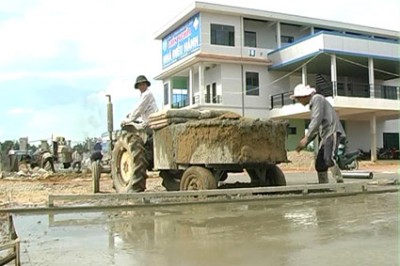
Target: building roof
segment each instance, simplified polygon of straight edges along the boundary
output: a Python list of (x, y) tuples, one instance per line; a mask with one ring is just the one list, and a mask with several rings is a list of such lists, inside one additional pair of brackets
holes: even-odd
[(325, 28), (342, 31), (344, 30), (356, 33), (375, 35), (388, 38), (394, 38), (396, 39), (400, 37), (400, 32), (396, 31), (360, 25), (328, 20), (313, 18), (302, 16), (288, 14), (255, 9), (210, 3), (196, 1), (162, 28), (155, 34), (155, 39), (162, 39), (194, 15), (200, 12), (214, 13), (237, 16), (241, 16), (247, 18), (271, 21), (279, 21), (284, 23)]

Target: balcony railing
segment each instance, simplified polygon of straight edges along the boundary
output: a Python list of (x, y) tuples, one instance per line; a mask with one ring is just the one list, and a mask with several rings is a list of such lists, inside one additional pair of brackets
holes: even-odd
[[(209, 104), (221, 104), (222, 102), (222, 95), (216, 95), (212, 97), (210, 94), (204, 94), (204, 103)], [(195, 104), (200, 104), (200, 96), (198, 95), (196, 95), (192, 97), (192, 103)]]
[(271, 96), (270, 109), (279, 108), (281, 108), (286, 105), (294, 104), (295, 102), (294, 100), (290, 98), (290, 94), (291, 96), (292, 92), (284, 92), (286, 93), (282, 93), (274, 95)]
[[(326, 97), (332, 96), (357, 97), (367, 98), (371, 98), (371, 90), (369, 84), (361, 83), (352, 83), (346, 84), (342, 83), (338, 83), (334, 94), (334, 87), (331, 82), (317, 86), (317, 93), (324, 95)], [(399, 93), (400, 87), (391, 86), (375, 85), (373, 90), (374, 94), (373, 98), (386, 99), (396, 100), (400, 100)], [(294, 104), (296, 102), (290, 98), (291, 92), (285, 92), (283, 93), (277, 94), (270, 96), (270, 109), (281, 108), (286, 105)]]
[(177, 109), (182, 108), (189, 105), (188, 98), (187, 94), (174, 94), (173, 97), (172, 108), (176, 108)]
[(221, 95), (217, 95), (213, 96), (209, 94), (205, 94), (205, 103), (207, 103), (220, 104), (222, 101), (222, 97)]

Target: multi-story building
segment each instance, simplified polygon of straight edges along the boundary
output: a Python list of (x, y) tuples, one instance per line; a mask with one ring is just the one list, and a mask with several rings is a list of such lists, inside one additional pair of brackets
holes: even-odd
[(266, 11), (200, 2), (194, 2), (192, 6), (157, 33), (156, 40), (162, 40), (162, 72), (155, 78), (162, 81), (164, 87), (163, 108), (225, 109), (253, 118), (281, 119), (289, 121), (287, 147), (291, 151), (303, 135), (307, 125), (309, 116), (309, 109), (291, 100), (289, 96), (294, 87), (300, 83), (309, 84), (314, 87), (329, 100), (339, 114), (348, 136), (349, 148), (359, 148), (371, 152), (372, 161), (376, 159), (378, 148), (399, 148), (399, 128), (398, 124), (400, 107), (400, 71), (399, 32), (390, 30)]

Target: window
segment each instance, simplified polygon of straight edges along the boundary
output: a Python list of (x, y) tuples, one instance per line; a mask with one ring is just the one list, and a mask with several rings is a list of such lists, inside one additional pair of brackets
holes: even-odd
[(217, 103), (217, 95), (216, 88), (216, 84), (215, 81), (212, 85), (212, 103)]
[(206, 85), (205, 99), (205, 103), (211, 103), (216, 104), (221, 103), (221, 96), (219, 95), (217, 95), (217, 86), (216, 82), (214, 82), (211, 84)]
[(292, 36), (288, 36), (282, 35), (281, 38), (281, 42), (282, 44), (286, 44), (293, 43), (294, 41), (294, 37)]
[(287, 130), (288, 134), (291, 135), (296, 135), (297, 133), (297, 128), (295, 127), (288, 127)]
[(165, 83), (164, 86), (164, 105), (168, 105), (169, 103), (169, 83)]
[(209, 103), (211, 102), (210, 99), (211, 98), (210, 95), (211, 91), (210, 93), (210, 87), (212, 86), (208, 85), (206, 87), (205, 102), (205, 103)]
[(251, 95), (258, 96), (259, 94), (259, 73), (255, 72), (246, 72), (246, 95)]
[(244, 34), (244, 43), (245, 47), (257, 47), (256, 34), (256, 32), (245, 31)]
[(217, 45), (234, 46), (235, 46), (234, 39), (234, 27), (232, 26), (223, 25), (215, 24), (211, 24), (211, 44)]
[(189, 102), (188, 101), (188, 90), (186, 89), (173, 89), (172, 92), (172, 108), (181, 108), (187, 106), (188, 106)]
[(396, 101), (397, 97), (397, 92), (396, 87), (390, 86), (382, 86), (383, 94), (384, 95), (382, 95), (384, 99), (395, 99)]

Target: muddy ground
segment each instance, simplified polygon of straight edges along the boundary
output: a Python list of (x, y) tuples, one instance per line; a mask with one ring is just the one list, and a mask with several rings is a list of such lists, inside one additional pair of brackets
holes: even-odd
[[(41, 206), (46, 204), (49, 194), (88, 194), (92, 193), (92, 182), (90, 173), (56, 173), (44, 178), (17, 177), (0, 179), (0, 208), (23, 206)], [(312, 154), (308, 152), (303, 152), (299, 153), (293, 152), (288, 152), (288, 158), (292, 163), (283, 163), (278, 166), (286, 173), (294, 172), (314, 172)], [(369, 161), (360, 161), (360, 169), (383, 172), (386, 171), (399, 172), (399, 161), (378, 161), (376, 164)], [(165, 191), (161, 184), (161, 178), (158, 177), (158, 172), (150, 172), (147, 181), (147, 187), (146, 191)], [(116, 193), (112, 187), (112, 181), (109, 174), (102, 174), (100, 185), (100, 189), (101, 193)]]

